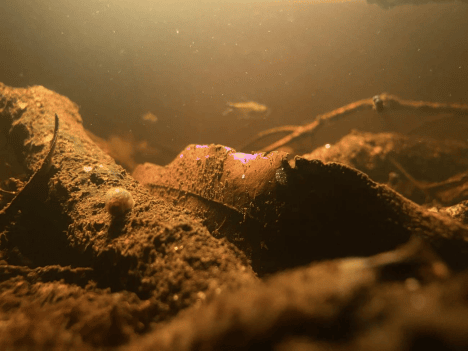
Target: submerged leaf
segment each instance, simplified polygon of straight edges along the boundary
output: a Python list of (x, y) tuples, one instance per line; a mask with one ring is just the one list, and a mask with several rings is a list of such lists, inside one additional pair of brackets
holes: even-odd
[[(283, 203), (278, 200), (278, 187), (284, 187), (286, 175), (284, 168), (289, 166), (287, 160), (287, 154), (279, 152), (250, 154), (239, 153), (232, 149), (221, 145), (189, 145), (169, 166), (163, 167), (147, 163), (138, 167), (132, 175), (138, 180), (149, 187), (154, 193), (166, 198), (194, 213), (205, 220), (207, 226), (215, 236), (222, 236), (233, 242), (250, 256), (259, 256), (260, 250), (264, 250), (268, 247), (263, 243), (264, 239), (260, 234), (270, 228), (279, 214), (277, 210)], [(282, 170), (283, 176), (279, 181), (276, 171)]]
[(150, 189), (154, 194), (167, 199), (200, 217), (215, 237), (224, 237), (234, 243), (250, 257), (254, 270), (261, 275), (282, 269), (306, 264), (312, 261), (347, 256), (366, 256), (392, 249), (408, 240), (412, 234), (439, 239), (443, 237), (457, 237), (466, 244), (467, 228), (456, 225), (448, 232), (440, 218), (423, 210), (415, 204), (399, 195), (386, 186), (375, 183), (365, 174), (341, 164), (295, 158), (293, 167), (289, 164), (286, 153), (278, 152), (249, 154), (239, 153), (230, 148), (218, 145), (190, 145), (170, 164), (164, 167), (148, 164), (137, 167), (133, 176)]

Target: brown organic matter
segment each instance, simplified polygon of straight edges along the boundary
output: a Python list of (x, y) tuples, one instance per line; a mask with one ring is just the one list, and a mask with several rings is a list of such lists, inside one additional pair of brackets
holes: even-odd
[[(213, 238), (203, 226), (167, 202), (153, 197), (121, 167), (91, 142), (83, 129), (77, 106), (64, 97), (42, 87), (14, 89), (1, 85), (0, 116), (3, 136), (11, 146), (12, 152), (30, 175), (47, 154), (55, 112), (60, 118), (59, 136), (51, 171), (8, 220), (6, 225), (0, 228), (0, 270), (8, 270), (12, 267), (39, 268), (48, 276), (47, 282), (40, 281), (24, 288), (49, 294), (55, 289), (66, 291), (75, 280), (49, 272), (51, 266), (85, 268), (89, 269), (80, 294), (86, 294), (87, 289), (105, 291), (104, 300), (112, 301), (123, 292), (134, 294), (131, 298), (146, 306), (152, 315), (143, 326), (140, 322), (129, 326), (125, 333), (131, 335), (148, 327), (148, 323), (169, 318), (179, 311), (204, 299), (208, 299), (224, 290), (235, 288), (257, 280), (244, 255), (227, 241)], [(133, 210), (125, 217), (112, 218), (105, 209), (105, 195), (112, 187), (121, 187), (132, 193), (135, 203)], [(71, 316), (62, 316), (55, 321), (62, 326), (57, 332), (68, 330), (75, 322)], [(3, 313), (11, 313), (11, 305), (3, 305)], [(113, 335), (107, 335), (104, 343), (114, 343)], [(18, 314), (24, 313), (22, 305), (14, 305)], [(98, 337), (102, 331), (98, 329), (87, 331)], [(11, 287), (11, 282), (6, 280), (2, 292)], [(39, 109), (35, 101), (42, 101)], [(57, 289), (57, 283), (66, 279)], [(16, 277), (16, 285), (22, 281)]]
[(467, 248), (468, 228), (457, 222), (451, 223), (443, 216), (427, 211), (385, 186), (372, 181), (367, 175), (357, 170), (338, 163), (328, 163), (296, 157), (292, 167), (287, 160), (287, 154), (280, 152), (243, 154), (219, 145), (189, 145), (169, 166), (163, 167), (147, 164), (137, 167), (133, 176), (151, 189), (153, 193), (170, 201), (200, 217), (215, 236), (227, 238), (238, 246), (251, 259), (254, 270), (261, 275), (306, 264), (312, 261), (352, 256), (366, 256), (393, 249), (415, 235), (431, 240), (440, 254), (457, 270), (468, 267), (464, 254), (454, 255), (451, 245)]
[[(221, 145), (189, 146), (167, 167), (147, 164), (136, 168), (133, 178), (88, 138), (74, 102), (41, 86), (13, 89), (0, 83), (0, 163), (1, 207), (12, 209), (0, 213), (0, 350), (111, 350), (242, 350), (247, 349), (304, 350), (416, 350), (436, 345), (440, 349), (467, 349), (467, 255), (468, 228), (461, 220), (423, 208), (357, 170), (346, 165), (296, 157), (292, 161), (282, 152), (242, 154)], [(105, 210), (105, 194), (115, 186), (129, 191), (134, 201), (134, 207), (120, 216), (112, 216)], [(55, 114), (59, 116), (60, 126), (50, 169), (37, 173), (46, 163), (54, 136)], [(27, 192), (24, 184), (33, 184)]]
[(310, 160), (319, 159), (324, 162), (339, 162), (360, 170), (379, 183), (385, 183), (406, 197), (420, 204), (430, 205), (449, 206), (455, 205), (468, 198), (468, 145), (467, 141), (437, 140), (426, 137), (407, 136), (395, 133), (368, 133), (353, 131), (335, 144), (320, 147), (302, 157)]

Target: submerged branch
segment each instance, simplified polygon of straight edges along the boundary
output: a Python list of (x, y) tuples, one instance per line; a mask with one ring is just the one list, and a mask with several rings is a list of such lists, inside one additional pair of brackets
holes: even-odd
[(328, 122), (337, 121), (357, 112), (365, 110), (376, 110), (379, 114), (383, 111), (395, 111), (400, 110), (418, 112), (426, 114), (431, 113), (450, 113), (462, 115), (468, 115), (468, 105), (455, 103), (439, 103), (420, 101), (405, 100), (393, 95), (384, 93), (379, 96), (354, 102), (324, 114), (317, 116), (313, 122), (302, 126), (287, 126), (277, 127), (261, 132), (245, 146), (240, 149), (246, 149), (250, 145), (268, 135), (283, 132), (291, 132), (288, 135), (261, 149), (267, 152), (277, 150), (282, 147), (286, 146), (292, 142), (306, 136), (310, 136), (315, 133)]

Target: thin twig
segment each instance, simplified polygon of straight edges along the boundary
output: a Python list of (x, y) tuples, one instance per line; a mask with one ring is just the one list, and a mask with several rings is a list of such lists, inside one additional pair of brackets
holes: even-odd
[(394, 95), (384, 93), (379, 96), (354, 102), (324, 114), (317, 116), (314, 121), (306, 125), (290, 128), (293, 126), (278, 127), (267, 130), (260, 133), (247, 145), (243, 149), (267, 135), (287, 131), (292, 131), (290, 134), (263, 148), (262, 151), (270, 152), (278, 149), (305, 135), (311, 135), (326, 124), (326, 122), (339, 120), (353, 113), (360, 111), (373, 109), (379, 112), (393, 110), (404, 110), (425, 113), (450, 113), (464, 115), (468, 115), (468, 105), (455, 103), (439, 103), (420, 101), (404, 100)]

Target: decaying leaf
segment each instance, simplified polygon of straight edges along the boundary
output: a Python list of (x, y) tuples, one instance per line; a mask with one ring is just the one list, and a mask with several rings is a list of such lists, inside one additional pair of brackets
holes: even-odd
[(167, 168), (147, 163), (137, 167), (133, 175), (138, 180), (149, 187), (154, 192), (193, 212), (200, 217), (206, 219), (206, 225), (215, 236), (225, 236), (251, 256), (261, 257), (263, 252), (268, 249), (266, 234), (275, 230), (281, 208), (284, 202), (278, 192), (283, 191), (287, 181), (286, 171), (289, 167), (286, 153), (279, 152), (250, 154), (239, 153), (228, 147), (217, 145), (189, 145)]
[[(405, 242), (413, 233), (439, 242), (451, 238), (466, 246), (468, 229), (460, 223), (446, 223), (449, 219), (427, 211), (383, 185), (373, 182), (367, 175), (345, 165), (304, 159), (298, 156), (294, 160), (294, 168), (287, 160), (287, 154), (279, 152), (250, 154), (244, 154), (220, 145), (190, 145), (169, 165), (165, 167), (146, 164), (137, 168), (133, 176), (156, 194), (169, 200), (202, 218), (214, 236), (227, 238), (249, 255), (256, 273), (263, 274), (308, 263), (312, 261), (347, 256), (366, 256), (392, 249)], [(447, 254), (452, 251), (442, 244), (438, 247)], [(466, 258), (456, 263), (466, 265)]]

